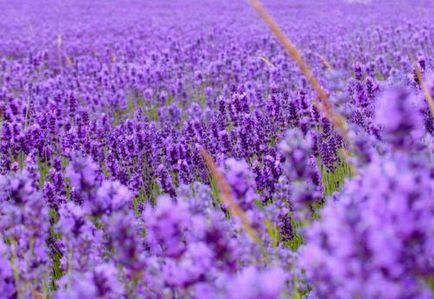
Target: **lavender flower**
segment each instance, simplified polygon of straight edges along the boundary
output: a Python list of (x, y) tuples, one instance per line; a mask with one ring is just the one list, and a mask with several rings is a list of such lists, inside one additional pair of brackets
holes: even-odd
[(375, 118), (377, 124), (381, 127), (383, 139), (389, 143), (394, 147), (399, 148), (405, 148), (412, 145), (415, 141), (415, 139), (420, 138), (422, 132), (419, 132), (423, 126), (422, 120), (422, 116), (412, 102), (412, 95), (406, 90), (390, 90), (380, 97)]
[[(429, 14), (421, 14), (411, 0), (377, 1), (362, 5), (339, 1), (303, 1), (303, 5), (295, 7), (276, 0), (266, 4), (271, 16), (277, 16), (283, 32), (290, 30), (292, 39), (318, 82), (328, 94), (334, 110), (344, 118), (349, 130), (347, 139), (338, 134), (309, 82), (258, 20), (245, 3), (234, 1), (152, 1), (143, 15), (143, 1), (86, 1), (67, 1), (67, 5), (56, 6), (48, 1), (2, 1), (0, 12), (0, 293), (6, 298), (238, 298), (338, 297), (408, 298), (430, 296), (428, 285), (432, 282), (432, 209), (428, 197), (432, 194), (433, 118), (424, 94), (423, 83), (433, 95), (433, 23)], [(222, 203), (222, 192), (196, 147), (198, 143), (215, 159), (236, 203), (250, 224), (247, 232), (234, 211)], [(419, 1), (424, 11), (432, 11), (434, 3)], [(252, 243), (250, 227), (259, 237)], [(300, 244), (306, 244), (305, 253), (300, 255)], [(407, 56), (413, 52), (417, 65)], [(419, 80), (416, 65), (425, 79)]]
[(254, 298), (269, 298), (269, 299), (281, 297), (284, 287), (284, 272), (280, 269), (277, 268), (267, 269), (263, 271), (251, 267), (245, 269), (234, 281), (230, 283), (229, 289), (230, 289), (229, 293), (235, 298), (243, 299)]
[(12, 298), (16, 293), (16, 288), (14, 279), (13, 272), (10, 262), (10, 251), (4, 243), (3, 240), (0, 240), (0, 290), (3, 295), (7, 298)]
[(119, 298), (126, 294), (118, 278), (118, 272), (115, 266), (111, 264), (102, 264), (97, 266), (91, 271), (83, 273), (73, 273), (63, 278), (61, 282), (61, 288), (56, 293), (56, 298), (63, 299), (94, 298)]
[(432, 170), (424, 161), (412, 161), (407, 157), (399, 155), (394, 157), (373, 161), (360, 176), (347, 183), (344, 189), (333, 201), (329, 201), (322, 213), (321, 221), (314, 224), (308, 235), (307, 244), (304, 249), (300, 261), (318, 297), (331, 296), (339, 298), (356, 297), (403, 298), (410, 297), (429, 298), (428, 286), (422, 282), (433, 274), (433, 220), (434, 207), (432, 203), (433, 186), (432, 179)]
[(160, 196), (157, 202), (157, 205), (155, 209), (148, 207), (143, 213), (143, 218), (145, 222), (147, 235), (147, 240), (150, 244), (151, 248), (156, 251), (155, 254), (173, 257), (179, 256), (186, 250), (183, 238), (185, 231), (188, 227), (190, 222), (190, 215), (188, 210), (184, 203), (174, 203), (168, 196)]

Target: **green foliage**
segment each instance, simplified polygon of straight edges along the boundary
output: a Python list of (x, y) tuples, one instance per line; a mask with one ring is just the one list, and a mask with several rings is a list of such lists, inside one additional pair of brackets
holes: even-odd
[(133, 207), (135, 215), (138, 217), (140, 216), (140, 213), (139, 208), (140, 204), (144, 203), (146, 200), (145, 192), (142, 190), (141, 190), (138, 195), (133, 200)]
[(431, 292), (434, 296), (434, 277), (432, 276), (427, 279), (426, 280), (427, 283), (431, 290)]
[(18, 156), (18, 161), (20, 170), (21, 169), (23, 169), (25, 165), (25, 153), (21, 151)]
[(213, 201), (215, 207), (220, 207), (221, 201), (219, 192), (218, 188), (218, 184), (216, 180), (210, 175), (209, 174), (209, 179), (211, 190), (211, 194)]
[(293, 252), (297, 251), (300, 246), (304, 243), (304, 239), (302, 235), (299, 233), (299, 229), (302, 227), (302, 223), (301, 223), (297, 221), (292, 217), (290, 216), (288, 217), (291, 217), (291, 223), (294, 233), (294, 237), (290, 240), (284, 243), (286, 247), (290, 248)]
[[(58, 281), (64, 274), (61, 268), (61, 262), (62, 254), (52, 243), (48, 243), (51, 252), (51, 256), (53, 264), (52, 273), (52, 277), (50, 289), (55, 291), (57, 288), (56, 281)], [(54, 231), (54, 226), (59, 220), (59, 216), (55, 209), (50, 209), (49, 213), (50, 219), (50, 236), (54, 242), (61, 239), (63, 237)]]
[(279, 243), (280, 239), (280, 236), (278, 228), (270, 221), (266, 219), (265, 223), (269, 237), (270, 237), (272, 244), (273, 247), (277, 247)]
[(152, 105), (152, 106), (148, 111), (148, 116), (150, 121), (158, 122), (158, 106), (156, 105)]
[(148, 195), (147, 201), (153, 203), (151, 204), (155, 204), (158, 197), (159, 196), (163, 193), (162, 192), (158, 183), (156, 179), (152, 178), (151, 180), (150, 187), (150, 191)]
[(49, 173), (49, 166), (47, 162), (43, 162), (38, 156), (37, 162), (39, 171), (39, 188), (42, 189), (43, 189), (46, 179)]
[(344, 183), (346, 178), (351, 176), (351, 168), (346, 162), (342, 161), (335, 169), (333, 172), (328, 171), (324, 166), (321, 166), (321, 175), (324, 187), (324, 195), (327, 197), (331, 196), (334, 192), (339, 191)]

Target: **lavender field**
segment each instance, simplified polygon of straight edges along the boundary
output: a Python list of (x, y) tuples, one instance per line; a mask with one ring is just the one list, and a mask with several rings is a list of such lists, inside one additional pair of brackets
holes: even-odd
[(263, 299), (284, 298), (393, 299), (434, 298), (434, 0), (262, 0), (262, 7), (257, 0), (92, 0), (2, 0), (0, 10), (0, 298), (46, 298), (73, 299), (110, 298), (206, 298)]

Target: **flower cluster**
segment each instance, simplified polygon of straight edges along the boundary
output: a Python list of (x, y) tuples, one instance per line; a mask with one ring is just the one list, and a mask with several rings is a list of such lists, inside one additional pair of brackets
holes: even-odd
[[(229, 298), (420, 298), (432, 296), (434, 246), (433, 173), (433, 144), (434, 120), (429, 101), (434, 95), (434, 25), (428, 12), (434, 8), (434, 3), (419, 0), (424, 9), (414, 9), (414, 0), (373, 1), (362, 5), (339, 0), (322, 1), (306, 0), (294, 5), (279, 0), (266, 4), (313, 72), (306, 79), (246, 4), (238, 1), (104, 1), (64, 0), (61, 5), (41, 0), (2, 1), (0, 5), (0, 234), (0, 296), (7, 298)], [(314, 76), (328, 96), (319, 99), (309, 84)], [(343, 130), (336, 130), (330, 111), (341, 117)]]

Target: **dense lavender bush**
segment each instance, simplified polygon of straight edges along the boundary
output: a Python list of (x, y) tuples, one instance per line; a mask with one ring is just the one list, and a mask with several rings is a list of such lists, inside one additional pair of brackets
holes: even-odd
[[(430, 12), (434, 7), (430, 1), (391, 0), (375, 1), (264, 1), (265, 5), (300, 52), (326, 95), (332, 108), (327, 112), (307, 79), (244, 1), (97, 1), (0, 1), (0, 226), (0, 297), (9, 298), (363, 298), (429, 298), (433, 296), (434, 265), (433, 145), (434, 117), (429, 101), (434, 95), (434, 29)], [(343, 129), (338, 129), (330, 111), (344, 118)]]
[(431, 297), (429, 287), (430, 279), (434, 273), (433, 262), (433, 218), (434, 208), (433, 197), (434, 191), (432, 167), (427, 167), (427, 161), (413, 161), (404, 156), (397, 155), (379, 160), (375, 160), (355, 179), (347, 184), (342, 192), (326, 205), (322, 213), (322, 220), (315, 224), (309, 233), (307, 244), (300, 260), (314, 286), (315, 293), (320, 297), (332, 296), (337, 298), (364, 297), (392, 298)]

